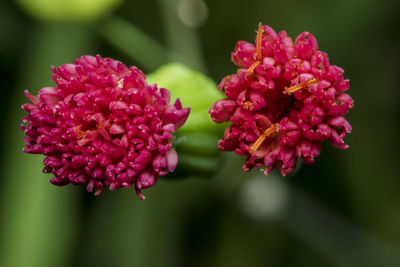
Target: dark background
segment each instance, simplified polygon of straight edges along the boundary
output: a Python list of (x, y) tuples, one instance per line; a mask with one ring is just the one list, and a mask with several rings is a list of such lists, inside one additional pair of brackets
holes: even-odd
[[(399, 121), (399, 86), (400, 2), (387, 0), (287, 1), (231, 1), (173, 0), (145, 1), (84, 0), (78, 1), (21, 0), (0, 2), (1, 167), (0, 172), (0, 266), (265, 266), (400, 266)], [(326, 144), (315, 164), (301, 166), (294, 175), (282, 178), (277, 172), (265, 177), (257, 170), (247, 175), (240, 170), (243, 159), (224, 152), (224, 163), (215, 177), (203, 178), (188, 177), (182, 180), (162, 178), (155, 187), (145, 191), (147, 199), (141, 202), (133, 190), (107, 191), (97, 198), (85, 192), (83, 187), (55, 187), (48, 182), (49, 175), (42, 174), (42, 156), (23, 154), (23, 132), (18, 128), (25, 113), (19, 107), (27, 101), (22, 93), (26, 88), (35, 95), (41, 87), (52, 86), (50, 66), (67, 63), (84, 54), (99, 54), (120, 60), (128, 65), (136, 65), (148, 74), (168, 62), (179, 61), (210, 76), (217, 83), (226, 75), (236, 71), (229, 55), (238, 40), (253, 41), (259, 21), (272, 27), (277, 31), (286, 30), (293, 39), (302, 31), (309, 31), (316, 36), (321, 50), (329, 54), (331, 63), (343, 67), (350, 82), (349, 94), (355, 99), (355, 106), (347, 116), (354, 130), (346, 139), (351, 149), (343, 151)]]

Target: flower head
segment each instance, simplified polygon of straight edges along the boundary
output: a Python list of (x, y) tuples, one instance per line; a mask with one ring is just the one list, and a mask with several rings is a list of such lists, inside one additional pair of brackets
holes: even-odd
[(219, 150), (233, 151), (248, 158), (243, 167), (246, 172), (254, 167), (265, 166), (267, 175), (277, 164), (283, 176), (292, 171), (296, 167), (297, 158), (301, 157), (305, 163), (313, 163), (315, 158), (320, 154), (322, 141), (327, 140), (333, 145), (342, 149), (349, 148), (344, 142), (345, 135), (351, 132), (352, 128), (348, 121), (343, 117), (353, 105), (353, 100), (345, 91), (349, 89), (349, 81), (343, 78), (343, 70), (339, 67), (329, 64), (328, 54), (318, 50), (317, 42), (314, 36), (307, 32), (303, 32), (296, 38), (295, 42), (283, 31), (276, 33), (271, 27), (259, 24), (255, 45), (244, 41), (238, 42), (232, 55), (232, 60), (239, 69), (237, 73), (225, 77), (220, 84), (219, 89), (225, 89), (226, 98), (218, 101), (213, 104), (209, 112), (213, 121), (217, 123), (226, 122), (232, 122), (225, 130), (225, 135), (219, 142)]
[(178, 158), (172, 146), (173, 133), (184, 124), (190, 112), (190, 108), (183, 108), (178, 98), (173, 105), (169, 105), (171, 93), (166, 89), (147, 84), (144, 74), (134, 66), (128, 67), (118, 61), (108, 58), (84, 56), (76, 60), (74, 64), (66, 64), (53, 69), (53, 78), (58, 86), (41, 88), (37, 97), (26, 91), (25, 94), (32, 103), (24, 104), (23, 109), (29, 113), (24, 119), (25, 125), (21, 126), (25, 133), (26, 148), (25, 152), (45, 155), (43, 171), (54, 175), (50, 182), (56, 185), (64, 185), (71, 183), (76, 185), (85, 184), (88, 191), (94, 191), (97, 196), (108, 186), (112, 191), (117, 188), (134, 186), (139, 197), (144, 200), (141, 190), (154, 185), (158, 176), (162, 176), (175, 170)]

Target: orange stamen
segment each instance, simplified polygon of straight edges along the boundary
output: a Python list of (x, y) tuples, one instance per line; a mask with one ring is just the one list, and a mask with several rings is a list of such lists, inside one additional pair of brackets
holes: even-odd
[(85, 138), (87, 134), (86, 135), (86, 131), (82, 131), (81, 128), (82, 130), (82, 125), (77, 125), (79, 126), (76, 126), (73, 128), (78, 140), (81, 139)]
[(261, 52), (262, 44), (262, 38), (264, 31), (264, 30), (261, 23), (259, 23), (259, 27), (257, 32), (256, 43), (256, 61), (248, 68), (247, 73), (248, 75), (252, 73), (253, 73), (254, 69), (261, 63), (262, 59), (262, 50)]
[(264, 32), (264, 30), (260, 21), (258, 31), (257, 30), (256, 44), (256, 59), (258, 60), (262, 60), (262, 54), (261, 50), (262, 42), (262, 36)]
[(264, 141), (264, 140), (272, 135), (278, 131), (278, 128), (276, 124), (273, 124), (262, 133), (258, 138), (251, 146), (249, 150), (250, 154), (254, 154), (260, 146)]
[(299, 84), (286, 88), (285, 89), (283, 92), (285, 94), (289, 94), (289, 95), (299, 90), (307, 88), (310, 86), (319, 82), (318, 79), (314, 78), (311, 78), (311, 79)]
[(261, 64), (261, 61), (256, 61), (248, 68), (247, 73), (248, 75), (252, 73), (253, 73), (254, 69), (260, 64)]
[(83, 139), (86, 138), (87, 135), (86, 132), (82, 131), (78, 131), (76, 132), (78, 141), (79, 139)]

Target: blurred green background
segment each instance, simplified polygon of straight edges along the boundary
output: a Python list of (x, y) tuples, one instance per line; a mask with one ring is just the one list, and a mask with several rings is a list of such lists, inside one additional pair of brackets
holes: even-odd
[[(18, 0), (0, 2), (1, 151), (0, 224), (0, 267), (31, 266), (262, 266), (400, 266), (400, 177), (398, 168), (399, 154), (399, 116), (400, 2), (393, 0), (274, 1), (254, 0), (245, 1), (179, 0), (138, 1), (118, 0)], [(128, 65), (136, 65), (148, 74), (169, 62), (178, 61), (209, 76), (217, 83), (226, 75), (235, 71), (235, 66), (229, 60), (237, 40), (254, 41), (256, 27), (260, 21), (273, 27), (276, 31), (285, 30), (293, 37), (306, 29), (316, 36), (321, 50), (329, 54), (331, 63), (343, 67), (351, 85), (349, 92), (355, 101), (355, 107), (347, 116), (354, 130), (346, 139), (351, 148), (344, 152), (327, 144), (314, 165), (302, 165), (294, 175), (284, 178), (275, 172), (266, 177), (256, 170), (249, 174), (241, 172), (242, 159), (230, 153), (223, 153), (223, 163), (213, 178), (189, 177), (183, 180), (162, 178), (154, 188), (145, 191), (146, 201), (140, 201), (133, 190), (107, 191), (95, 198), (81, 187), (55, 187), (48, 182), (50, 176), (42, 174), (42, 156), (23, 154), (23, 132), (18, 128), (25, 114), (19, 107), (27, 101), (22, 92), (27, 89), (36, 94), (39, 89), (52, 84), (50, 66), (67, 63), (84, 54), (116, 58)]]

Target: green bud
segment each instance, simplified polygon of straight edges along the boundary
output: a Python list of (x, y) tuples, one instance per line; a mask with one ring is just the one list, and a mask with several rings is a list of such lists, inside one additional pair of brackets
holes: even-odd
[(123, 1), (121, 0), (17, 0), (21, 7), (38, 20), (44, 21), (73, 22), (85, 22), (92, 21), (105, 14), (111, 11)]
[(174, 101), (178, 96), (184, 107), (191, 107), (191, 111), (187, 121), (183, 127), (176, 131), (173, 144), (178, 153), (179, 160), (176, 172), (173, 176), (192, 175), (192, 176), (205, 175), (209, 176), (217, 171), (220, 164), (221, 156), (220, 152), (217, 147), (219, 138), (222, 134), (224, 128), (220, 125), (212, 122), (208, 113), (210, 108), (213, 103), (222, 97), (215, 82), (203, 74), (192, 70), (180, 63), (172, 63), (162, 67), (153, 73), (147, 76), (148, 83), (157, 83), (159, 88), (167, 88), (171, 93), (171, 99)]

